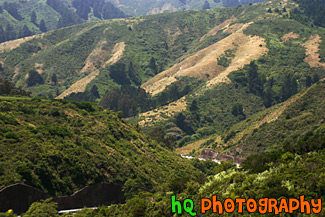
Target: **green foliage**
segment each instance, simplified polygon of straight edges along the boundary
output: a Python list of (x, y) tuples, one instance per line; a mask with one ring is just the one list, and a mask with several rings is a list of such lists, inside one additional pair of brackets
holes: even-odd
[(318, 26), (325, 27), (325, 19), (323, 15), (323, 11), (325, 10), (325, 3), (321, 0), (312, 0), (307, 2), (302, 0), (293, 0), (299, 4), (299, 8), (295, 8), (291, 13), (292, 18), (305, 23), (311, 20), (313, 24), (317, 25)]
[(53, 202), (51, 202), (51, 199), (47, 199), (47, 200), (40, 202), (36, 202), (31, 205), (29, 209), (24, 216), (27, 217), (55, 217), (59, 216), (58, 213), (57, 208), (57, 204)]
[[(245, 150), (240, 154), (248, 156), (258, 153), (281, 152), (289, 152), (303, 154), (315, 151), (322, 150), (324, 146), (323, 140), (324, 136), (324, 123), (319, 121), (324, 114), (324, 106), (325, 106), (322, 94), (325, 87), (324, 83), (318, 82), (304, 92), (295, 96), (282, 104), (270, 108), (270, 109), (254, 115), (248, 120), (235, 125), (226, 132), (225, 135), (233, 134), (230, 132), (245, 132), (246, 135), (238, 141), (229, 142), (236, 147), (241, 146), (245, 146)], [(274, 113), (274, 112), (279, 114), (274, 119), (263, 124), (260, 123), (264, 118), (264, 121), (268, 119), (268, 115)], [(260, 127), (253, 127), (257, 125)]]
[(0, 188), (19, 182), (24, 182), (53, 195), (68, 195), (87, 185), (102, 182), (114, 182), (125, 183), (137, 176), (136, 182), (129, 182), (130, 195), (133, 189), (147, 191), (173, 177), (180, 177), (185, 173), (194, 174), (193, 178), (200, 176), (200, 172), (177, 155), (159, 145), (153, 141), (149, 140), (134, 127), (124, 121), (115, 113), (108, 111), (93, 103), (83, 102), (71, 102), (64, 100), (55, 100), (1, 97), (0, 102), (0, 152), (2, 156), (0, 162), (1, 173), (0, 180)]

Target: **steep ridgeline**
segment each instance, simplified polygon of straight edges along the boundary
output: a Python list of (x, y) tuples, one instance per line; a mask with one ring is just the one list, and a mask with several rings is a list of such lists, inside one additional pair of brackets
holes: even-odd
[(66, 1), (60, 0), (28, 0), (30, 1), (22, 0), (0, 0), (0, 43), (6, 41), (42, 33), (47, 31), (90, 21), (94, 21), (125, 17), (125, 14), (117, 8), (112, 3), (101, 0), (70, 0)]
[(157, 143), (148, 139), (134, 127), (122, 120), (119, 114), (104, 110), (94, 103), (77, 103), (64, 100), (48, 100), (36, 98), (0, 96), (0, 105), (0, 190), (9, 185), (22, 182), (37, 188), (53, 196), (58, 195), (69, 195), (87, 185), (104, 182), (124, 184), (124, 193), (127, 198), (141, 190), (149, 190), (171, 180), (189, 173), (194, 179), (203, 174), (178, 156), (164, 148)]

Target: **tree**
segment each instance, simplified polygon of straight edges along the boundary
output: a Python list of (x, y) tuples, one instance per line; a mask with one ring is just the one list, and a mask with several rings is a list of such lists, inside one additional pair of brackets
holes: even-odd
[(270, 7), (267, 12), (270, 13), (272, 13), (272, 9)]
[(37, 25), (36, 19), (37, 21), (37, 16), (34, 10), (31, 15), (31, 22), (36, 25)]
[(44, 20), (42, 19), (40, 23), (40, 27), (39, 27), (42, 32), (47, 32), (47, 28)]
[(154, 74), (158, 74), (158, 68), (156, 63), (156, 59), (153, 57), (151, 57), (149, 64), (149, 68), (151, 69)]
[(29, 87), (34, 86), (38, 84), (44, 84), (44, 81), (42, 77), (37, 71), (33, 70), (32, 69), (29, 73), (29, 75), (27, 79), (27, 84)]
[(31, 36), (33, 34), (26, 25), (24, 25), (19, 34), (19, 37), (24, 37)]
[(210, 6), (208, 1), (205, 1), (202, 9), (210, 9)]
[(243, 111), (243, 107), (242, 104), (237, 103), (233, 105), (232, 109), (232, 113), (235, 117), (239, 117), (240, 119), (241, 120), (246, 118), (246, 116)]
[(258, 67), (255, 62), (256, 61), (251, 61), (248, 68), (248, 84), (249, 90), (250, 92), (260, 96), (264, 95), (263, 94), (263, 82), (258, 73)]
[(127, 85), (131, 84), (130, 80), (128, 78), (126, 70), (126, 67), (124, 63), (116, 63), (110, 67), (110, 72), (109, 76), (117, 83), (121, 85)]
[(57, 203), (53, 202), (51, 202), (51, 199), (47, 199), (47, 200), (39, 202), (36, 202), (31, 205), (29, 209), (24, 216), (25, 217), (38, 217), (36, 216), (43, 217), (58, 217), (59, 215), (57, 209)]
[(191, 104), (189, 108), (189, 110), (193, 112), (198, 110), (197, 101), (198, 100), (194, 99)]
[(134, 66), (132, 61), (130, 61), (128, 69), (128, 73), (127, 73), (131, 80), (135, 85), (140, 85), (141, 83), (141, 78), (138, 74)]
[(98, 93), (98, 88), (95, 84), (91, 89), (91, 91), (90, 92), (92, 97), (96, 98), (100, 98), (99, 91)]
[(53, 72), (51, 79), (52, 83), (54, 83), (56, 86), (57, 82), (57, 75), (54, 73)]

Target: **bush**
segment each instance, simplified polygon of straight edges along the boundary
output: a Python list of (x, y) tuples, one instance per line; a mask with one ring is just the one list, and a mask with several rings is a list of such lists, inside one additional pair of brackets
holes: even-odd
[(55, 217), (59, 216), (58, 214), (57, 207), (57, 203), (51, 202), (51, 199), (47, 199), (47, 200), (39, 202), (36, 202), (31, 205), (29, 209), (24, 216), (25, 217)]

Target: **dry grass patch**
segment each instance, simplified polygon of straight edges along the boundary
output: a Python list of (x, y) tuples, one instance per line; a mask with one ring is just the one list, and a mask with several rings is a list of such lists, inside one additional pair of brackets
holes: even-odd
[(284, 43), (291, 41), (293, 39), (298, 39), (300, 36), (301, 35), (292, 32), (285, 34), (281, 39), (283, 44)]
[(325, 63), (321, 63), (320, 60), (319, 53), (318, 55), (319, 47), (320, 43), (322, 42), (321, 38), (317, 33), (316, 35), (312, 35), (309, 39), (309, 40), (302, 44), (306, 49), (306, 56), (305, 61), (312, 67), (321, 67), (325, 68)]

